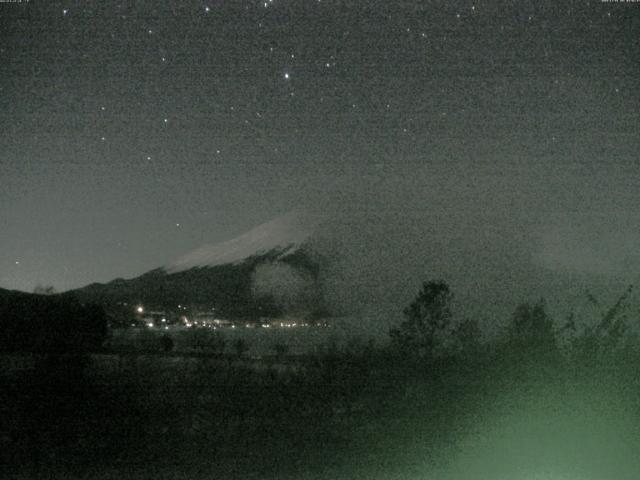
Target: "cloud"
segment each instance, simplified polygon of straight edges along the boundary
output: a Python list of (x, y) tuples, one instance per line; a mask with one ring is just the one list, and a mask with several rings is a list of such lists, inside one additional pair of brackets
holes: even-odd
[(259, 265), (255, 269), (252, 276), (252, 292), (255, 297), (272, 297), (276, 303), (286, 311), (311, 311), (318, 303), (318, 292), (314, 280), (310, 274), (295, 268), (285, 263), (277, 261)]

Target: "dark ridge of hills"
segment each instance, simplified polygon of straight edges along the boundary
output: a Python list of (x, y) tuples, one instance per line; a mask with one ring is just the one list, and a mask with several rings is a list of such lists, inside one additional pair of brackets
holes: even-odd
[[(158, 268), (131, 279), (117, 279), (104, 284), (96, 283), (62, 294), (77, 298), (83, 303), (94, 303), (102, 306), (109, 312), (127, 307), (130, 311), (136, 304), (158, 310), (175, 311), (179, 305), (187, 306), (192, 310), (210, 311), (215, 307), (216, 314), (224, 318), (237, 319), (275, 317), (284, 314), (292, 305), (283, 305), (274, 295), (264, 294), (256, 294), (254, 280), (255, 268), (276, 266), (288, 268), (295, 274), (307, 279), (312, 285), (317, 283), (321, 263), (304, 249), (299, 249), (287, 254), (287, 248), (279, 249), (252, 256), (239, 262), (220, 265), (197, 267), (175, 272), (169, 272), (163, 268)], [(320, 301), (316, 298), (310, 305), (294, 305), (293, 308), (309, 313), (321, 309)]]
[(43, 295), (0, 289), (0, 351), (54, 352), (82, 351), (99, 347), (106, 336), (107, 320), (104, 310), (96, 305), (84, 305), (77, 298), (67, 295)]

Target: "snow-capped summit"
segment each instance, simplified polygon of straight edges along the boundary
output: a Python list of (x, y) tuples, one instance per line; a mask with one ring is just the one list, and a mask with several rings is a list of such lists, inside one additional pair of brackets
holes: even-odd
[(181, 257), (163, 268), (169, 274), (196, 268), (209, 267), (232, 263), (237, 263), (249, 257), (266, 253), (275, 250), (279, 250), (282, 256), (295, 252), (313, 233), (319, 222), (319, 218), (299, 211), (293, 211), (254, 228), (248, 232), (233, 239), (212, 245), (205, 245)]

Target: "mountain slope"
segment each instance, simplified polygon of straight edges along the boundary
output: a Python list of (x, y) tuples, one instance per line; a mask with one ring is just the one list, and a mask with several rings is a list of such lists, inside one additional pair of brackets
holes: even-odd
[(188, 306), (195, 311), (210, 311), (214, 308), (218, 315), (230, 318), (254, 318), (266, 316), (278, 316), (290, 310), (307, 313), (321, 308), (321, 299), (316, 290), (320, 261), (309, 246), (308, 242), (318, 222), (298, 212), (292, 212), (255, 228), (236, 238), (214, 245), (207, 245), (185, 255), (163, 267), (155, 269), (133, 279), (117, 279), (105, 284), (93, 284), (67, 293), (87, 303), (98, 303), (111, 312), (117, 309), (131, 311), (132, 306), (140, 304), (156, 309), (175, 312), (179, 305)]
[(318, 224), (318, 219), (294, 211), (259, 226), (233, 239), (214, 245), (205, 245), (181, 257), (164, 268), (169, 273), (175, 273), (193, 268), (210, 267), (239, 262), (253, 256), (257, 256), (273, 252), (279, 252), (279, 256), (283, 257), (294, 252), (302, 246), (309, 238)]

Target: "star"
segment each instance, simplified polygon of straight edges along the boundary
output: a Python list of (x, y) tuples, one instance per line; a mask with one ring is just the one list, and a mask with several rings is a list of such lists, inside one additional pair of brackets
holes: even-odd
[(19, 261), (15, 261), (15, 264), (18, 265), (21, 263)]
[(68, 9), (63, 9), (62, 12), (65, 17), (68, 13)]
[(210, 7), (208, 6), (206, 6), (204, 10), (205, 10), (206, 13), (209, 13), (210, 11)]
[(290, 79), (290, 77), (289, 73), (285, 73), (284, 76), (285, 79), (288, 80)]
[(164, 118), (164, 122), (165, 124), (168, 123), (168, 118)]

